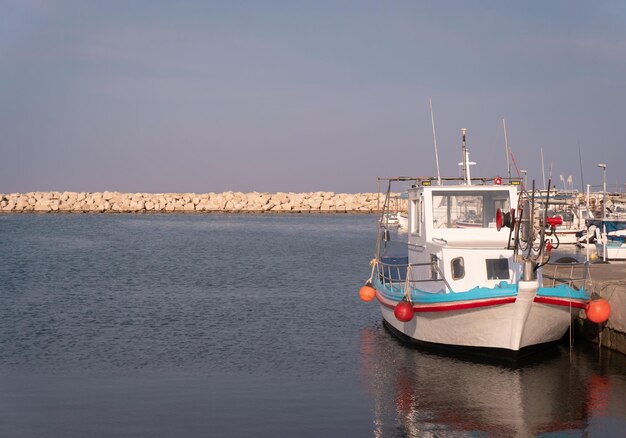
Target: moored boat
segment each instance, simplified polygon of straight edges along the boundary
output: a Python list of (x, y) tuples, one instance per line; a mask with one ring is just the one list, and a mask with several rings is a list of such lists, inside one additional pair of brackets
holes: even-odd
[(596, 244), (596, 253), (607, 260), (626, 260), (626, 237), (622, 236), (620, 237), (611, 239), (606, 236), (606, 240)]
[(397, 194), (387, 193), (385, 208), (385, 212), (381, 218), (381, 225), (385, 227), (397, 227), (406, 229), (407, 225), (407, 216), (406, 212), (407, 198), (406, 193)]
[(598, 257), (607, 260), (626, 260), (626, 219), (612, 219), (594, 219), (586, 221), (590, 227), (593, 227), (595, 231), (595, 244)]
[(558, 216), (562, 218), (562, 223), (556, 227), (556, 233), (548, 237), (553, 245), (566, 244), (570, 244), (574, 245), (582, 241), (587, 229), (586, 220), (593, 218), (593, 214), (585, 204), (580, 202), (576, 193), (570, 193), (562, 194), (556, 193), (555, 196), (550, 197), (550, 211), (548, 211), (548, 216)]
[(369, 294), (377, 299), (385, 323), (395, 335), (405, 340), (433, 347), (463, 349), (474, 353), (515, 359), (544, 345), (560, 340), (571, 326), (572, 319), (590, 300), (589, 294), (585, 290), (586, 264), (583, 277), (571, 278), (558, 276), (560, 282), (547, 285), (543, 282), (541, 267), (549, 262), (551, 245), (547, 236), (554, 236), (560, 219), (547, 217), (548, 199), (540, 203), (536, 198), (535, 190), (518, 192), (520, 179), (484, 178), (470, 178), (469, 159), (463, 130), (463, 176), (447, 178), (436, 177), (405, 177), (387, 178), (390, 194), (392, 184), (413, 183), (408, 190), (408, 229), (403, 253), (396, 253), (391, 242), (391, 233), (378, 222), (376, 254), (372, 262), (372, 274), (366, 286), (370, 288)]

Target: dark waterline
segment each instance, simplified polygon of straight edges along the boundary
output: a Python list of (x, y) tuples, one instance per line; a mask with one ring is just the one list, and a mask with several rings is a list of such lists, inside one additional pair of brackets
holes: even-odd
[(567, 433), (573, 436), (620, 436), (626, 425), (626, 359), (622, 356), (582, 344), (519, 368), (460, 360), (405, 347), (384, 330), (376, 304), (359, 302), (357, 290), (369, 274), (376, 217), (368, 215), (223, 215), (207, 216), (185, 215), (0, 215), (0, 436), (23, 437), (119, 437), (220, 436), (228, 437), (321, 436), (524, 436)]

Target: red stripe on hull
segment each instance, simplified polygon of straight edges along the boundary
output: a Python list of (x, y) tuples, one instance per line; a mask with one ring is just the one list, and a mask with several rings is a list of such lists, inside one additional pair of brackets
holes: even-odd
[[(478, 301), (458, 303), (445, 303), (434, 305), (414, 305), (413, 308), (415, 312), (437, 312), (452, 311), (483, 307), (514, 303), (517, 299), (514, 297), (505, 297), (507, 298), (493, 299), (485, 301)], [(379, 302), (383, 305), (389, 308), (394, 308), (394, 305), (386, 303), (379, 299)]]
[(535, 297), (534, 302), (546, 304), (563, 306), (568, 307), (585, 308), (587, 303), (582, 302), (569, 300), (565, 299), (556, 298), (542, 297)]

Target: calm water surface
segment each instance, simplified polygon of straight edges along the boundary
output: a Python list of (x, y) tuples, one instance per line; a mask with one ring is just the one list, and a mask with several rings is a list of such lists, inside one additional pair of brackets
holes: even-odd
[(626, 357), (579, 343), (571, 353), (566, 348), (518, 368), (478, 363), (434, 355), (401, 345), (384, 330), (377, 305), (358, 301), (358, 289), (369, 275), (368, 263), (373, 254), (374, 216), (332, 215), (0, 215), (0, 437), (207, 437), (309, 437), (532, 436), (622, 436), (626, 426)]

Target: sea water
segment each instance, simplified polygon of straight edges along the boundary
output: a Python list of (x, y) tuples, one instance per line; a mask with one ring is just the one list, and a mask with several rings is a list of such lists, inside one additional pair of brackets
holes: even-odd
[(572, 350), (567, 345), (530, 363), (514, 367), (436, 355), (400, 344), (384, 329), (377, 304), (360, 302), (357, 291), (370, 274), (369, 260), (373, 257), (376, 217), (369, 215), (183, 215), (0, 214), (0, 437), (272, 437), (533, 436), (566, 434), (570, 436), (621, 436), (626, 427), (626, 357), (577, 341)]

